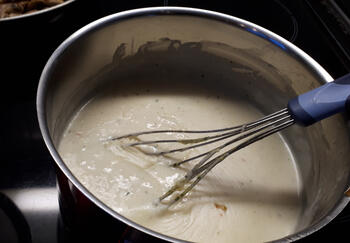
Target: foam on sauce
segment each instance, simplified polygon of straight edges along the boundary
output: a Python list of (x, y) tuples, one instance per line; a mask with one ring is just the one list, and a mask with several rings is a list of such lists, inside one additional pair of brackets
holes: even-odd
[[(74, 175), (98, 198), (120, 214), (144, 226), (164, 234), (185, 240), (200, 242), (260, 242), (278, 239), (294, 232), (299, 216), (301, 208), (298, 179), (293, 160), (281, 138), (277, 134), (247, 147), (233, 154), (218, 165), (179, 203), (169, 208), (162, 204), (157, 206), (153, 203), (183, 176), (196, 162), (192, 162), (175, 169), (169, 165), (175, 162), (209, 150), (212, 146), (194, 149), (183, 153), (166, 156), (148, 156), (134, 148), (126, 148), (120, 145), (131, 141), (109, 141), (108, 138), (138, 131), (161, 129), (212, 129), (232, 126), (255, 120), (263, 116), (258, 110), (249, 104), (225, 95), (221, 92), (207, 88), (193, 87), (189, 84), (178, 84), (168, 89), (160, 85), (148, 84), (146, 88), (140, 85), (113, 88), (96, 97), (83, 107), (67, 128), (60, 145), (59, 152)], [(153, 151), (175, 147), (171, 145), (147, 146), (142, 149)], [(180, 138), (193, 136), (181, 134), (166, 134), (167, 138)], [(152, 135), (151, 138), (159, 138), (160, 135)]]

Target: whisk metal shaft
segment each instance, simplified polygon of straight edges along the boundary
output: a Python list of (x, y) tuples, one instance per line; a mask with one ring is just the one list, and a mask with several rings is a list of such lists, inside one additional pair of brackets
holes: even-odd
[[(270, 135), (280, 131), (296, 123), (289, 113), (287, 108), (285, 108), (262, 118), (256, 121), (237, 126), (220, 129), (210, 130), (159, 130), (133, 133), (109, 139), (112, 140), (120, 140), (125, 138), (136, 137), (143, 135), (162, 133), (219, 133), (219, 134), (192, 139), (179, 139), (157, 140), (141, 141), (124, 145), (133, 147), (143, 145), (163, 143), (180, 143), (184, 145), (193, 144), (181, 148), (152, 153), (146, 153), (153, 155), (163, 155), (177, 152), (181, 152), (198, 147), (221, 141), (232, 137), (232, 139), (209, 151), (192, 157), (188, 159), (175, 163), (171, 166), (179, 166), (184, 163), (197, 159), (202, 158), (191, 170), (187, 172), (183, 179), (179, 181), (168, 191), (159, 198), (160, 202), (171, 195), (176, 191), (183, 189), (183, 191), (172, 200), (171, 204), (179, 200), (183, 197), (212, 169), (231, 154), (245, 147)], [(240, 141), (241, 143), (221, 154), (213, 158), (212, 157), (228, 146)], [(182, 188), (193, 179), (193, 182), (185, 188)]]

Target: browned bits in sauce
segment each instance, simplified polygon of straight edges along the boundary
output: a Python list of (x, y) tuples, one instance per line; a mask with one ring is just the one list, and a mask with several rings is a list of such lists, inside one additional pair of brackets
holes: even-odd
[(350, 197), (350, 187), (344, 194), (348, 197)]
[(224, 205), (216, 203), (214, 203), (214, 205), (216, 208), (221, 210), (225, 212), (227, 211), (227, 207)]

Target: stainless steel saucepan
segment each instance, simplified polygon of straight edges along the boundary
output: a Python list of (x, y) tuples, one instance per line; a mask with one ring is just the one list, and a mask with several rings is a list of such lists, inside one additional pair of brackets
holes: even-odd
[[(60, 190), (64, 192), (71, 192), (69, 201), (73, 204), (82, 201), (95, 205), (98, 209), (119, 222), (158, 238), (174, 242), (180, 242), (180, 240), (152, 231), (133, 222), (117, 213), (100, 201), (77, 180), (62, 160), (57, 150), (61, 135), (75, 112), (103, 86), (110, 79), (117, 77), (127, 80), (128, 76), (138, 73), (144, 75), (166, 77), (174, 74), (183, 79), (202, 79), (206, 82), (215, 82), (239, 98), (254, 103), (263, 113), (268, 114), (285, 107), (289, 99), (323, 84), (334, 80), (319, 64), (297, 47), (275, 34), (261, 27), (247, 21), (220, 13), (199, 9), (172, 7), (159, 7), (133, 10), (119, 13), (98, 20), (79, 30), (58, 47), (47, 63), (42, 73), (37, 94), (37, 109), (41, 131), (47, 146), (58, 167)], [(307, 128), (293, 127), (288, 129), (281, 134), (295, 159), (302, 187), (303, 208), (298, 225), (294, 233), (276, 241), (294, 241), (310, 234), (326, 225), (345, 207), (349, 200), (344, 193), (348, 189), (350, 170), (350, 151), (347, 118), (343, 115), (337, 115)], [(75, 208), (88, 215), (88, 210), (83, 210), (84, 206), (79, 205)], [(161, 67), (154, 68), (156, 63), (162, 63)]]

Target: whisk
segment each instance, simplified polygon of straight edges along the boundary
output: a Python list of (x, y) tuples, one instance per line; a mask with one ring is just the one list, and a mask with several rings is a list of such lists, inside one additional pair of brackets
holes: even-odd
[[(206, 152), (172, 164), (172, 166), (176, 167), (193, 160), (199, 160), (195, 166), (185, 174), (185, 176), (176, 183), (164, 194), (159, 199), (159, 203), (177, 191), (181, 191), (171, 202), (170, 204), (174, 203), (182, 198), (212, 169), (226, 158), (235, 152), (253, 143), (280, 131), (296, 123), (303, 126), (308, 126), (332, 115), (344, 111), (350, 107), (350, 73), (341, 78), (298, 96), (288, 102), (287, 108), (282, 109), (272, 114), (266, 116), (256, 121), (233, 127), (219, 129), (202, 131), (196, 130), (158, 130), (139, 132), (128, 134), (122, 136), (111, 138), (111, 140), (115, 140), (159, 133), (175, 133), (210, 134), (203, 137), (191, 139), (177, 139), (159, 140), (139, 141), (125, 145), (135, 147), (144, 145), (164, 143), (180, 143), (184, 147), (155, 152), (143, 152), (154, 155), (165, 155), (173, 153), (181, 152), (198, 147), (221, 141), (225, 139), (231, 138), (230, 140)], [(225, 152), (213, 157), (229, 145), (234, 146)], [(185, 185), (190, 183), (186, 188)]]

